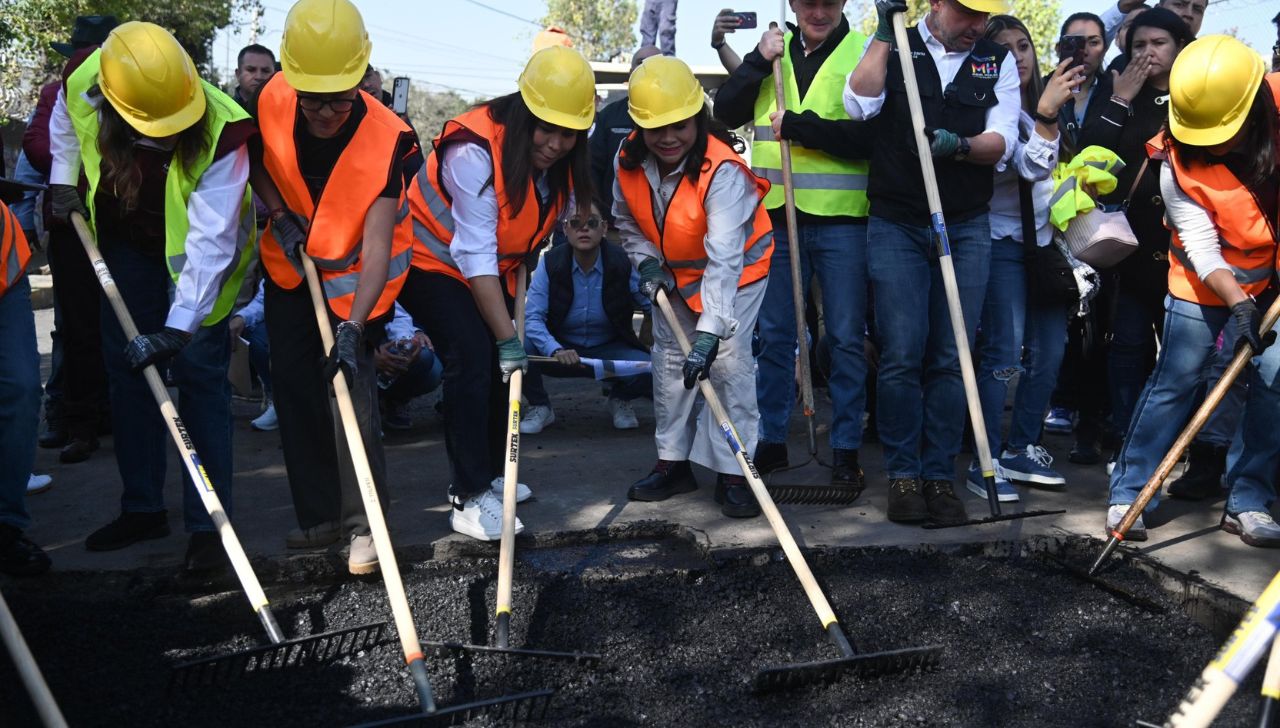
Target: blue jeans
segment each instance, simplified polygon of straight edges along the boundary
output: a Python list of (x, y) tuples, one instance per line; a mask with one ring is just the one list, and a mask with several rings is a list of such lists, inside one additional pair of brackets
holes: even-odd
[(26, 488), (35, 458), (41, 396), (41, 387), (34, 318), (31, 306), (29, 281), (24, 275), (0, 296), (0, 372), (0, 522), (24, 531), (30, 525), (30, 518), (25, 506)]
[(1000, 436), (1004, 404), (1007, 397), (1009, 380), (1023, 371), (1021, 363), (1027, 302), (1023, 243), (1015, 241), (1011, 236), (992, 241), (989, 275), (982, 310), (976, 357), (978, 361), (977, 381), (989, 446), (993, 457), (998, 457), (1003, 440)]
[(264, 321), (256, 325), (244, 329), (243, 338), (249, 342), (249, 356), (252, 366), (262, 383), (264, 394), (270, 398), (272, 391), (272, 383), (269, 364), (270, 358), (270, 346), (267, 327)]
[[(1280, 346), (1273, 345), (1253, 360), (1252, 365), (1240, 376), (1248, 380), (1243, 417), (1228, 454), (1226, 482), (1229, 489), (1226, 510), (1233, 514), (1249, 511), (1267, 511), (1276, 498), (1276, 474), (1280, 468), (1280, 430), (1275, 426), (1280, 417)], [(1234, 350), (1234, 341), (1229, 345), (1224, 341), (1223, 351)]]
[[(142, 373), (131, 373), (123, 353), (127, 342), (118, 320), (104, 296), (101, 313), (103, 354), (108, 377), (116, 459), (123, 484), (121, 507), (123, 512), (160, 512), (165, 510), (163, 492), (170, 435)], [(168, 364), (178, 390), (177, 409), (203, 465), (228, 516), (232, 513), (232, 420), (230, 408), (230, 385), (226, 376), (231, 352), (226, 318), (216, 325), (198, 328), (188, 345)], [(139, 331), (147, 334), (162, 330), (169, 310), (172, 282), (163, 257), (143, 254), (127, 242), (108, 240), (101, 247), (106, 262)], [(215, 530), (211, 519), (183, 466), (184, 523), (188, 532)]]
[[(1206, 363), (1216, 355), (1216, 339), (1231, 316), (1228, 308), (1204, 306), (1166, 295), (1162, 347), (1153, 372), (1140, 395), (1110, 482), (1110, 505), (1132, 504), (1182, 430), (1196, 403), (1190, 395), (1200, 383)], [(1158, 489), (1145, 510), (1150, 512), (1158, 505), (1160, 494)], [(1235, 338), (1227, 328), (1224, 346), (1234, 348)]]
[(1022, 451), (1030, 444), (1039, 444), (1043, 420), (1057, 382), (1066, 347), (1069, 306), (1065, 304), (1048, 304), (1028, 302), (1024, 329), (1025, 367), (1015, 394), (1009, 434), (1007, 441), (1010, 450)]
[[(523, 393), (530, 406), (550, 406), (550, 400), (543, 381), (544, 376), (575, 378), (594, 378), (593, 370), (586, 367), (569, 367), (549, 362), (531, 362), (528, 374), (524, 380)], [(590, 347), (573, 347), (581, 357), (625, 361), (651, 361), (650, 353), (633, 347), (622, 341), (617, 340)], [(652, 374), (632, 376), (605, 380), (609, 397), (627, 401), (643, 397), (652, 397)], [(541, 353), (533, 350), (531, 344), (526, 343), (526, 351), (534, 355)]]
[[(930, 228), (903, 225), (872, 216), (868, 224), (868, 268), (876, 297), (877, 330), (881, 339), (881, 356), (878, 380), (878, 421), (888, 477), (952, 481), (955, 458), (960, 449), (967, 409), (958, 356), (938, 257)], [(991, 244), (988, 218), (983, 215), (948, 228), (965, 327), (972, 345), (987, 285)]]
[[(1248, 377), (1239, 376), (1233, 383), (1196, 438), (1197, 441), (1220, 447), (1230, 447), (1242, 418), (1248, 389)], [(1233, 350), (1223, 345), (1207, 367), (1204, 377), (1204, 390), (1205, 396), (1217, 384), (1233, 357)]]
[[(840, 225), (805, 225), (799, 226), (801, 278), (806, 298), (812, 278), (817, 275), (822, 294), (825, 330), (831, 354), (831, 370), (828, 383), (833, 409), (829, 444), (833, 449), (858, 450), (862, 442), (867, 370), (864, 349), (866, 330), (867, 278), (867, 226), (844, 224)], [(788, 234), (785, 227), (774, 231), (774, 249), (770, 263), (770, 273), (758, 320), (758, 345), (756, 391), (760, 417), (760, 442), (785, 443), (795, 395), (796, 323), (794, 314)]]
[(418, 354), (405, 372), (395, 379), (391, 385), (382, 392), (392, 403), (405, 403), (417, 397), (431, 393), (440, 385), (444, 367), (433, 351), (424, 347)]

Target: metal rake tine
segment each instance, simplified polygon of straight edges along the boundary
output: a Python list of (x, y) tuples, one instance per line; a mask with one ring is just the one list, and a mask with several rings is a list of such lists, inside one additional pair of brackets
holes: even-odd
[(852, 489), (840, 486), (831, 486), (767, 485), (767, 490), (777, 503), (802, 505), (821, 505), (828, 504), (837, 505), (853, 503), (857, 500), (858, 493)]
[[(385, 726), (406, 726), (429, 727), (458, 725), (465, 721), (483, 716), (492, 717), (503, 722), (519, 722), (533, 719), (532, 710), (537, 706), (541, 706), (539, 718), (544, 717), (555, 691), (550, 688), (477, 701), (468, 704), (442, 707), (431, 713), (420, 713), (362, 724), (359, 728), (369, 728)], [(522, 719), (520, 710), (528, 707)]]

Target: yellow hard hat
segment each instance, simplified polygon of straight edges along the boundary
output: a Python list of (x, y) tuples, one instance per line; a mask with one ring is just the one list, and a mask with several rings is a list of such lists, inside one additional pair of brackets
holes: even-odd
[(962, 5), (972, 11), (991, 14), (1008, 14), (1010, 11), (1010, 3), (1006, 0), (956, 0)]
[(367, 69), (372, 47), (359, 10), (348, 0), (299, 0), (288, 12), (280, 47), (281, 65), (286, 81), (294, 90), (313, 93), (334, 93), (347, 91), (359, 85)]
[(1265, 74), (1265, 64), (1261, 56), (1237, 39), (1226, 35), (1209, 35), (1193, 41), (1178, 54), (1170, 73), (1170, 131), (1178, 141), (1197, 146), (1213, 146), (1230, 140), (1244, 124)]
[(575, 130), (588, 130), (593, 122), (595, 113), (595, 93), (594, 76), (589, 64), (578, 51), (562, 46), (552, 46), (540, 50), (533, 54), (519, 78), (519, 90), (522, 98), (531, 112), (543, 122)]
[(670, 56), (652, 56), (641, 63), (630, 76), (628, 91), (628, 106), (630, 115), (638, 127), (649, 129), (658, 128), (690, 118), (702, 110), (704, 103), (704, 91), (686, 62)]
[(173, 35), (160, 26), (145, 22), (129, 22), (116, 27), (102, 43), (100, 61), (100, 88), (110, 104), (137, 132), (149, 137), (164, 137), (179, 133), (199, 121), (205, 113), (206, 101), (200, 78), (192, 60)]

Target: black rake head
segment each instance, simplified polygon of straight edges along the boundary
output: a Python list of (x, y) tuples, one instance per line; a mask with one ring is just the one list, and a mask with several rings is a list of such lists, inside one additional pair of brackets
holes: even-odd
[(845, 505), (854, 503), (861, 494), (861, 490), (843, 486), (817, 485), (783, 485), (767, 484), (767, 491), (776, 503), (783, 504), (810, 505)]
[(808, 685), (832, 682), (852, 673), (860, 678), (871, 678), (897, 674), (911, 674), (932, 669), (936, 666), (943, 649), (940, 645), (927, 646), (864, 654), (829, 660), (766, 668), (758, 673), (752, 683), (752, 691), (758, 694), (786, 690)]
[(982, 518), (969, 520), (957, 523), (942, 523), (932, 522), (924, 524), (922, 528), (932, 530), (986, 524), (1020, 519), (1061, 514), (1068, 512), (1064, 510), (1033, 510), (1028, 511), (990, 516)]
[(555, 691), (550, 688), (536, 691), (504, 696), (463, 704), (439, 708), (433, 711), (361, 724), (354, 728), (371, 728), (383, 726), (412, 726), (421, 728), (460, 725), (466, 721), (481, 717), (487, 717), (501, 723), (512, 723), (544, 719)]
[(421, 642), (423, 650), (431, 650), (435, 655), (444, 656), (463, 652), (522, 658), (544, 659), (571, 662), (584, 667), (595, 668), (601, 661), (601, 655), (590, 653), (567, 652), (512, 648), (504, 648), (492, 646), (466, 644), (453, 642)]
[(327, 664), (359, 652), (387, 643), (390, 639), (387, 622), (380, 622), (303, 637), (232, 653), (180, 663), (173, 668), (169, 685), (170, 691), (194, 689), (210, 686), (224, 685), (232, 681), (262, 673)]

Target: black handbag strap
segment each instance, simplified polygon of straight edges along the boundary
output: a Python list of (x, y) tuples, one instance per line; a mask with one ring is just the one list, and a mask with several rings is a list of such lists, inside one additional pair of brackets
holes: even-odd
[(1019, 190), (1020, 211), (1024, 248), (1030, 253), (1034, 253), (1038, 245), (1034, 218), (1035, 212), (1032, 197), (1032, 184), (1019, 176), (1018, 182)]
[(1144, 154), (1143, 162), (1128, 191), (1121, 205), (1121, 210), (1127, 210), (1133, 195), (1141, 182), (1148, 168), (1150, 157)]

